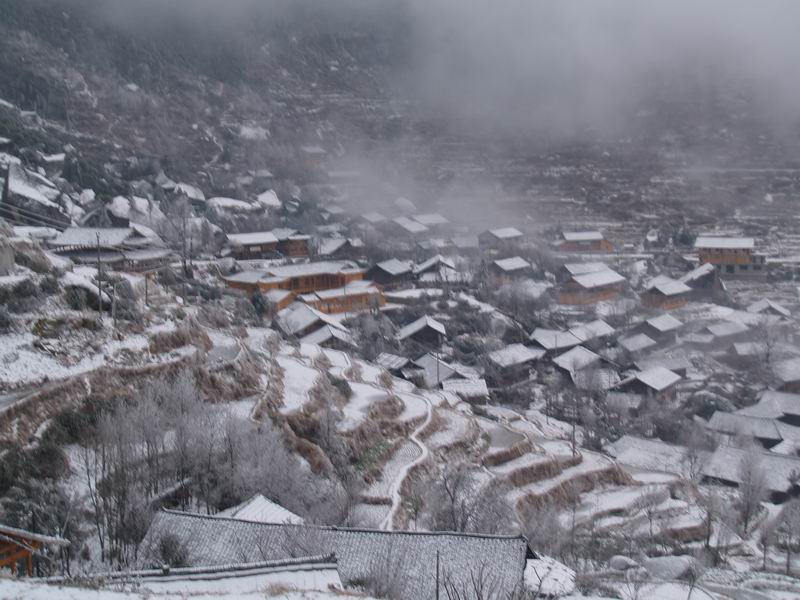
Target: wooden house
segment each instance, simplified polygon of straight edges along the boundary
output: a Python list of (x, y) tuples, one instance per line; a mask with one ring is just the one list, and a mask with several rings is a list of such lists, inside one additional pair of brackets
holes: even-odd
[(392, 259), (376, 264), (368, 270), (366, 274), (367, 278), (380, 285), (390, 287), (412, 280), (414, 276), (414, 264), (410, 261), (403, 261), (396, 259)]
[(406, 340), (411, 339), (417, 342), (434, 348), (440, 346), (446, 336), (446, 330), (443, 324), (428, 316), (424, 316), (401, 328), (396, 335), (396, 339), (402, 342)]
[(614, 245), (604, 237), (600, 231), (576, 231), (574, 232), (562, 232), (561, 239), (557, 242), (557, 246), (561, 251), (568, 252), (614, 252)]
[(675, 399), (676, 395), (676, 384), (682, 379), (681, 376), (664, 367), (653, 367), (645, 371), (638, 372), (622, 380), (615, 386), (615, 390), (618, 391), (639, 394), (649, 398), (664, 401), (670, 401)]
[(640, 294), (640, 298), (643, 305), (650, 308), (655, 308), (663, 310), (672, 310), (685, 306), (689, 299), (692, 289), (684, 283), (665, 276), (659, 276), (648, 282), (644, 291)]
[(478, 241), (481, 248), (486, 249), (491, 249), (500, 250), (509, 249), (523, 241), (525, 235), (520, 231), (513, 227), (505, 227), (484, 231), (478, 235)]
[(364, 272), (353, 263), (346, 261), (324, 261), (271, 267), (267, 269), (258, 271), (246, 271), (222, 277), (228, 286), (234, 289), (242, 290), (251, 295), (257, 289), (263, 293), (273, 290), (286, 290), (298, 294), (302, 294), (345, 287), (354, 282), (363, 280)]
[(557, 297), (559, 303), (570, 305), (588, 305), (617, 298), (622, 292), (626, 283), (626, 278), (610, 269), (573, 276), (558, 288)]
[(695, 247), (701, 264), (713, 264), (722, 278), (760, 278), (765, 275), (766, 267), (766, 256), (754, 251), (755, 242), (752, 238), (701, 236), (695, 240)]
[(312, 292), (298, 296), (299, 300), (326, 314), (353, 312), (379, 307), (385, 305), (386, 301), (381, 289), (372, 282), (364, 280), (359, 280), (340, 288)]

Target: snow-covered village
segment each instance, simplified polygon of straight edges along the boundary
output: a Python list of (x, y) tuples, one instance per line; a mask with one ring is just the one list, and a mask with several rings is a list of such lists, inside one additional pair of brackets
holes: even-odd
[(294, 600), (789, 600), (800, 596), (800, 93), (779, 74), (800, 59), (791, 3), (709, 2), (714, 11), (680, 0), (657, 9), (626, 0), (576, 2), (570, 9), (503, 1), (493, 10), (478, 2), (234, 0), (230, 3), (140, 0), (0, 0), (0, 599), (136, 600), (284, 598)]

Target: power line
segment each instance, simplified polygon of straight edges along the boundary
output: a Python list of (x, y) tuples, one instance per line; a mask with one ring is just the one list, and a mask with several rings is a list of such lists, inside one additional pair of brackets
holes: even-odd
[(63, 229), (66, 225), (62, 222), (58, 221), (54, 218), (39, 214), (31, 210), (9, 205), (0, 204), (0, 211), (1, 211), (8, 215), (8, 219), (18, 219), (16, 220), (26, 219), (40, 223), (51, 227)]

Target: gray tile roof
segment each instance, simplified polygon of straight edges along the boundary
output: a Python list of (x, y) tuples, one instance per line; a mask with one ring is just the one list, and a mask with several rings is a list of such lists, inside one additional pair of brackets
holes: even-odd
[(157, 513), (142, 544), (141, 567), (147, 567), (158, 563), (157, 549), (162, 536), (170, 534), (186, 545), (189, 551), (189, 565), (197, 567), (280, 559), (334, 553), (338, 564), (340, 577), (345, 585), (357, 585), (373, 574), (383, 578), (392, 577), (398, 581), (402, 600), (425, 600), (435, 598), (437, 552), (440, 560), (440, 572), (451, 578), (458, 587), (469, 586), (471, 576), (477, 576), (480, 571), (498, 585), (498, 596), (505, 596), (522, 585), (526, 557), (529, 553), (526, 539), (521, 536), (492, 536), (449, 533), (395, 532), (300, 525), (259, 523), (220, 517), (165, 510)]

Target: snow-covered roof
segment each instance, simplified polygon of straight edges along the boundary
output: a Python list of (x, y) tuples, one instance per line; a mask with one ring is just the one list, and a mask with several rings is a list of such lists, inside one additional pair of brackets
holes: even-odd
[[(52, 196), (54, 191), (56, 197), (58, 193), (53, 184), (46, 179), (26, 170), (19, 166), (10, 164), (7, 177), (8, 190), (10, 194), (30, 200), (49, 208), (61, 209), (60, 207), (47, 196), (46, 193)], [(36, 184), (38, 180), (41, 184)]]
[(510, 344), (504, 348), (488, 353), (487, 358), (499, 367), (505, 368), (524, 364), (541, 358), (546, 352), (538, 348), (531, 348), (522, 344)]
[(362, 214), (361, 218), (370, 223), (375, 224), (380, 223), (386, 221), (386, 216), (376, 211), (369, 211), (369, 212)]
[(543, 328), (536, 328), (530, 336), (531, 340), (536, 342), (547, 350), (555, 350), (573, 347), (578, 345), (583, 342), (570, 332)]
[(505, 240), (517, 238), (522, 237), (523, 233), (517, 229), (513, 227), (503, 227), (505, 228), (500, 228), (488, 230), (486, 233), (500, 240)]
[(791, 312), (781, 305), (771, 300), (764, 298), (751, 304), (746, 308), (747, 312), (758, 314), (771, 311), (787, 318), (791, 317)]
[(695, 249), (752, 249), (754, 246), (754, 238), (701, 236), (696, 239), (695, 244)]
[(606, 452), (623, 464), (650, 470), (678, 473), (684, 473), (687, 455), (685, 447), (672, 445), (657, 439), (648, 439), (625, 435), (605, 447)]
[(668, 332), (680, 328), (683, 324), (680, 320), (667, 313), (651, 318), (646, 321), (646, 323), (655, 329), (660, 332)]
[(638, 352), (640, 351), (656, 345), (657, 342), (645, 334), (638, 334), (625, 338), (620, 338), (617, 343), (629, 352)]
[(263, 244), (276, 244), (278, 241), (277, 237), (271, 232), (265, 231), (260, 232), (229, 234), (227, 237), (230, 244), (238, 246), (245, 246)]
[(278, 303), (288, 297), (292, 295), (292, 292), (288, 290), (276, 289), (270, 289), (263, 294), (265, 298), (268, 302), (274, 303)]
[(376, 264), (375, 267), (391, 275), (396, 276), (405, 274), (413, 271), (413, 262), (409, 261), (402, 261), (394, 258)]
[(189, 199), (200, 202), (204, 202), (206, 198), (204, 194), (201, 189), (193, 185), (185, 183), (179, 183), (175, 186), (174, 191), (179, 194), (182, 194), (188, 197)]
[(617, 284), (625, 281), (625, 277), (610, 269), (574, 276), (573, 275), (572, 280), (585, 289), (594, 289), (600, 287)]
[(488, 354), (488, 359), (500, 367), (504, 368), (527, 363), (538, 359), (545, 355), (545, 350), (528, 347), (522, 344), (515, 343), (495, 351)]
[(737, 414), (764, 418), (777, 419), (785, 415), (800, 416), (800, 394), (796, 394), (771, 390), (763, 392), (757, 404), (738, 410)]
[(260, 561), (307, 555), (335, 554), (340, 575), (345, 587), (364, 582), (381, 565), (395, 565), (384, 568), (397, 569), (402, 575), (404, 585), (400, 586), (399, 600), (414, 600), (433, 598), (435, 594), (437, 556), (440, 571), (459, 589), (467, 589), (478, 571), (491, 573), (496, 592), (503, 597), (517, 590), (522, 582), (528, 548), (523, 536), (499, 536), (435, 532), (389, 531), (303, 525), (257, 523), (221, 517), (162, 510), (154, 516), (152, 524), (141, 546), (140, 563), (148, 565), (159, 561), (159, 548), (164, 537), (169, 536), (188, 549), (188, 566), (205, 566)]
[(745, 324), (735, 321), (726, 321), (710, 325), (706, 327), (707, 331), (712, 335), (717, 338), (727, 337), (743, 333), (750, 329)]
[(568, 263), (564, 265), (564, 269), (571, 275), (580, 275), (604, 271), (609, 269), (608, 265), (602, 262), (581, 262), (577, 263)]
[(337, 340), (348, 345), (354, 346), (355, 342), (349, 333), (333, 326), (326, 324), (319, 329), (307, 335), (299, 340), (303, 343), (308, 343), (318, 345), (322, 345), (331, 340)]
[[(766, 480), (768, 489), (773, 492), (787, 492), (792, 486), (791, 481), (793, 474), (800, 471), (800, 458), (786, 456), (768, 452), (757, 451), (757, 456)], [(741, 483), (741, 465), (747, 454), (747, 451), (726, 445), (721, 445), (717, 449), (703, 466), (700, 471), (703, 476), (737, 483)]]
[(656, 366), (662, 366), (672, 371), (685, 370), (691, 367), (691, 363), (687, 357), (683, 355), (676, 356), (664, 356), (652, 357), (647, 359), (639, 360), (634, 363), (637, 369), (644, 371)]
[(426, 226), (418, 222), (413, 220), (406, 217), (398, 217), (394, 219), (393, 218), (393, 222), (408, 232), (415, 234), (424, 232), (428, 230)]
[(510, 272), (530, 268), (530, 263), (521, 257), (517, 256), (509, 258), (496, 260), (492, 263), (503, 271)]
[(343, 287), (329, 289), (312, 292), (307, 296), (313, 296), (322, 300), (334, 298), (345, 297), (348, 295), (363, 294), (368, 294), (373, 295), (381, 293), (381, 290), (370, 281), (366, 280), (357, 280), (349, 283)]
[(427, 227), (446, 224), (449, 223), (449, 220), (440, 214), (436, 213), (428, 213), (426, 214), (421, 214), (413, 215), (412, 218), (415, 221)]
[[(427, 353), (413, 361), (413, 365), (418, 368), (418, 373), (421, 373), (424, 383), (428, 387), (434, 387), (458, 374), (456, 369), (436, 356)], [(408, 368), (403, 370), (404, 375), (409, 372)]]
[(441, 265), (455, 271), (455, 264), (452, 259), (447, 258), (441, 255), (436, 255), (414, 266), (413, 270), (416, 275), (430, 270), (435, 267)]
[(667, 276), (662, 275), (654, 278), (645, 285), (646, 290), (651, 291), (655, 290), (666, 296), (672, 296), (692, 292), (691, 288), (683, 282), (673, 279)]
[(292, 335), (305, 330), (312, 325), (318, 322), (326, 324), (343, 331), (347, 331), (347, 329), (330, 316), (311, 307), (306, 304), (297, 302), (279, 312), (276, 316), (276, 321), (279, 327), (288, 335)]
[(87, 247), (97, 247), (99, 237), (99, 245), (104, 248), (114, 248), (119, 247), (127, 243), (131, 237), (137, 235), (132, 228), (99, 228), (77, 227), (70, 227), (65, 230), (57, 237), (49, 242), (53, 247), (68, 247), (72, 246)]
[(729, 435), (736, 436), (740, 435), (770, 440), (781, 440), (782, 438), (774, 419), (762, 418), (739, 414), (720, 411), (716, 411), (706, 425), (708, 430)]
[(2, 524), (0, 524), (0, 534), (17, 538), (39, 542), (49, 545), (64, 546), (70, 545), (69, 541), (63, 538), (56, 536), (51, 536), (38, 533), (30, 532), (26, 530), (16, 528)]
[(681, 376), (662, 366), (657, 366), (635, 374), (633, 377), (637, 380), (656, 391), (662, 391), (670, 387), (682, 379)]
[(593, 241), (598, 241), (604, 239), (603, 234), (599, 231), (579, 231), (577, 232), (562, 232), (563, 239), (570, 242)]
[(414, 335), (425, 328), (430, 328), (443, 336), (446, 335), (445, 325), (426, 315), (407, 325), (401, 328), (397, 334), (397, 339), (401, 341), (406, 339)]
[(577, 346), (553, 359), (554, 363), (561, 368), (571, 373), (573, 373), (590, 366), (602, 360), (602, 357), (582, 346)]
[(409, 363), (409, 359), (404, 357), (385, 352), (383, 352), (377, 356), (375, 363), (387, 370), (395, 370), (403, 368)]
[(774, 364), (773, 365), (773, 371), (776, 377), (784, 384), (800, 381), (800, 357), (780, 361)]
[(215, 197), (207, 200), (207, 205), (212, 208), (222, 211), (228, 210), (241, 211), (250, 211), (258, 208), (257, 206), (241, 200), (224, 197)]
[(485, 398), (489, 396), (487, 385), (485, 379), (450, 379), (442, 382), (442, 387), (444, 391), (454, 393), (463, 398)]
[(305, 521), (300, 517), (276, 503), (268, 499), (261, 494), (257, 494), (248, 500), (240, 504), (222, 511), (217, 514), (221, 517), (228, 517), (248, 521), (263, 523), (288, 523), (301, 524)]
[(280, 208), (282, 204), (275, 191), (270, 189), (261, 193), (257, 197), (257, 203), (267, 208)]
[(280, 266), (272, 266), (265, 270), (265, 274), (275, 277), (287, 278), (292, 277), (359, 272), (359, 270), (356, 264), (350, 261), (318, 261), (316, 262), (302, 263)]
[(616, 330), (604, 321), (600, 319), (595, 320), (572, 328), (568, 331), (582, 343), (596, 339), (612, 335)]
[(713, 264), (709, 263), (705, 263), (682, 276), (679, 280), (680, 281), (687, 284), (695, 281), (714, 272), (715, 268)]

